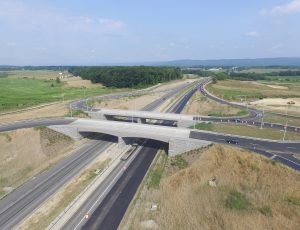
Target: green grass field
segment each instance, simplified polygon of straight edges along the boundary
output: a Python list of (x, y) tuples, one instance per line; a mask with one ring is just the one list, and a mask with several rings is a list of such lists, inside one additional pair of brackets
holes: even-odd
[(102, 88), (104, 87), (85, 88), (87, 89), (69, 87), (62, 83), (58, 83), (54, 80), (45, 80), (30, 78), (15, 78), (7, 77), (5, 78), (0, 78), (0, 111), (6, 111), (28, 107), (37, 105), (43, 103), (47, 103), (62, 100), (64, 95), (65, 100), (80, 98), (84, 97), (84, 92), (86, 96), (99, 95), (116, 91), (116, 89)]
[(0, 77), (19, 78), (32, 78), (41, 79), (45, 80), (54, 79), (59, 76), (59, 73), (63, 73), (63, 75), (71, 75), (66, 71), (48, 70), (16, 70), (12, 71), (1, 71), (0, 73)]

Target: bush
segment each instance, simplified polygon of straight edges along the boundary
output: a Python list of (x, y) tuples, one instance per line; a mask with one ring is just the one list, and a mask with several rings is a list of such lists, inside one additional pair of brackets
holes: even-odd
[(251, 204), (242, 193), (235, 191), (231, 191), (228, 196), (226, 200), (226, 204), (225, 204), (227, 208), (239, 210), (248, 210), (251, 206)]

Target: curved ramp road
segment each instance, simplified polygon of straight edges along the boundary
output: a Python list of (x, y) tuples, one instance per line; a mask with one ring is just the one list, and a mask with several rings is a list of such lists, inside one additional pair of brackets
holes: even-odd
[(14, 122), (15, 123), (0, 124), (0, 132), (12, 131), (15, 130), (25, 128), (29, 128), (42, 126), (61, 125), (66, 125), (71, 123), (77, 119), (69, 118), (55, 118), (53, 119), (43, 119), (29, 120)]
[[(208, 93), (204, 88), (205, 85), (210, 82), (210, 79), (208, 79), (201, 83), (200, 84), (198, 90), (204, 96), (221, 104), (226, 104), (235, 107), (246, 109), (248, 109), (249, 113), (251, 113), (247, 116), (241, 117), (232, 117), (228, 118), (224, 117), (208, 117), (196, 116), (195, 115), (194, 120), (208, 121), (212, 122), (233, 123), (247, 124), (252, 125), (259, 126), (263, 125), (263, 127), (278, 129), (284, 130), (285, 128), (287, 131), (294, 132), (300, 132), (300, 127), (288, 126), (283, 125), (274, 123), (262, 122), (256, 120), (260, 118), (261, 118), (263, 114), (262, 115), (263, 112), (257, 109), (252, 108), (248, 108), (248, 107), (244, 105), (240, 105), (226, 101)], [(286, 115), (280, 114), (276, 114), (282, 116), (286, 117)], [(295, 116), (291, 116), (287, 116), (292, 118)], [(268, 112), (268, 113), (273, 114), (273, 113)]]

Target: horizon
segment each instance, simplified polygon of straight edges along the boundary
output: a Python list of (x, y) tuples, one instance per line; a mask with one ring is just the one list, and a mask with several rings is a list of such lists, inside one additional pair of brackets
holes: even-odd
[(157, 0), (150, 3), (134, 0), (120, 1), (114, 0), (109, 2), (90, 0), (84, 2), (78, 1), (53, 1), (47, 0), (42, 2), (35, 0), (2, 0), (0, 4), (0, 29), (1, 33), (0, 42), (0, 65), (34, 66), (57, 65), (107, 65), (129, 63), (145, 63), (164, 62), (180, 60), (208, 60), (251, 59), (291, 57), (299, 57), (300, 51), (298, 44), (300, 33), (297, 23), (300, 19), (300, 0), (267, 0), (263, 2), (257, 0), (247, 3), (232, 0), (218, 3), (203, 1), (190, 0), (183, 2), (174, 2), (167, 0), (161, 2)]

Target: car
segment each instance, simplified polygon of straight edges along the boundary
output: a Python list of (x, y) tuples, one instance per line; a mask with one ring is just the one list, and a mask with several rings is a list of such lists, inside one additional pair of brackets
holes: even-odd
[(236, 144), (237, 146), (238, 142), (238, 141), (234, 139), (229, 139), (225, 141), (230, 144)]

